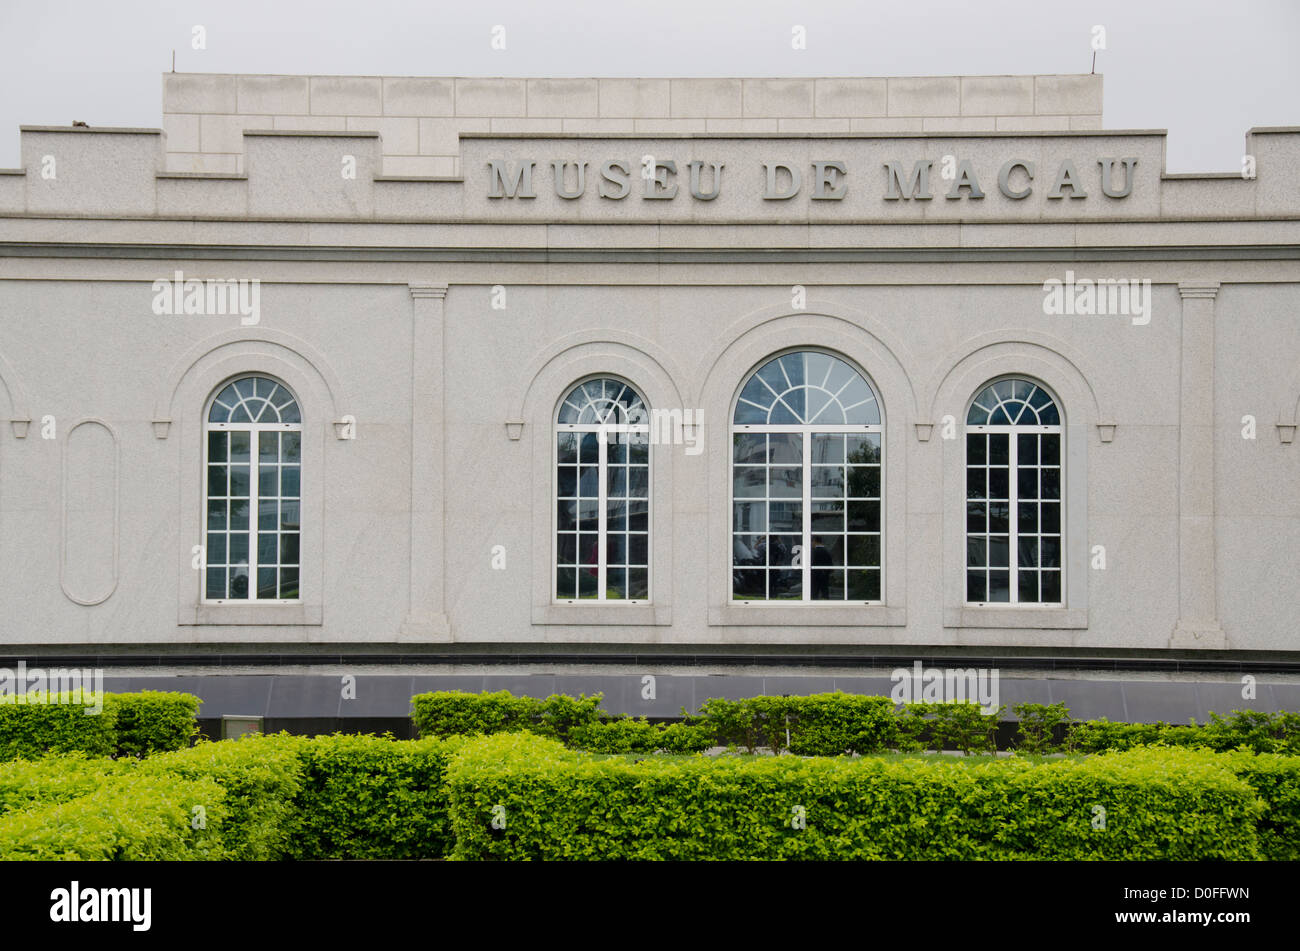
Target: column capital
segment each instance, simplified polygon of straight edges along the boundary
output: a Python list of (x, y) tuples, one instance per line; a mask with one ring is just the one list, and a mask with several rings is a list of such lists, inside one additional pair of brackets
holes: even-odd
[(1220, 282), (1202, 281), (1178, 282), (1178, 289), (1182, 299), (1215, 299), (1220, 289)]
[(410, 282), (407, 287), (412, 299), (427, 298), (444, 299), (448, 290), (448, 284), (440, 283)]

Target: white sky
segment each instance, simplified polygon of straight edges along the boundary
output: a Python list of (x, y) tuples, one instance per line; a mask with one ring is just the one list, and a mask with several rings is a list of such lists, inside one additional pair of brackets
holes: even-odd
[[(1065, 73), (1090, 71), (1092, 26), (1105, 26), (1107, 48), (1097, 54), (1097, 71), (1105, 74), (1105, 128), (1168, 128), (1168, 171), (1239, 171), (1246, 130), (1252, 126), (1300, 125), (1300, 0), (812, 0), (806, 3), (771, 0), (369, 0), (0, 0), (0, 168), (19, 165), (18, 125), (87, 122), (92, 125), (158, 127), (161, 122), (161, 73), (170, 69), (173, 48), (178, 72), (456, 76), (874, 76)], [(507, 50), (491, 50), (489, 33), (496, 23), (506, 27)], [(791, 27), (798, 23), (807, 29), (808, 49), (791, 50)], [(196, 23), (206, 27), (207, 50), (191, 49), (191, 29)]]

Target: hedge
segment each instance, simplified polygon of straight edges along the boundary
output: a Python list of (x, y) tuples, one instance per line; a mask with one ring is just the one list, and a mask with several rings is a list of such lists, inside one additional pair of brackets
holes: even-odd
[(102, 711), (90, 714), (82, 697), (65, 692), (33, 702), (10, 695), (0, 696), (0, 760), (35, 759), (50, 753), (81, 752), (89, 756), (129, 755), (138, 756), (188, 747), (198, 732), (196, 716), (200, 698), (182, 693), (145, 691), (137, 693), (102, 695)]
[(189, 747), (198, 735), (197, 712), (202, 701), (196, 696), (186, 693), (150, 691), (142, 691), (133, 693), (105, 694), (105, 706), (115, 711), (116, 755), (146, 756), (157, 752), (179, 750)]
[(448, 775), (456, 859), (821, 859), (1255, 859), (1261, 854), (1254, 822), (1265, 810), (1252, 788), (1209, 753), (1186, 750), (1140, 750), (1100, 757), (1035, 764), (1015, 758), (977, 763), (949, 758), (648, 758), (636, 762), (569, 751), (554, 741), (527, 735), (500, 735), (474, 740), (452, 761)]
[[(285, 734), (271, 735), (252, 734), (235, 741), (203, 742), (192, 748), (153, 756), (139, 763), (136, 768), (140, 774), (172, 776), (187, 780), (210, 780), (224, 791), (223, 800), (228, 819), (222, 830), (223, 856), (235, 860), (263, 860), (280, 858), (287, 850), (300, 814), (294, 801), (303, 787), (303, 765), (299, 755), (302, 739)], [(196, 800), (190, 804), (210, 812), (207, 802)]]
[(1160, 744), (1173, 746), (1204, 747), (1218, 751), (1242, 749), (1260, 753), (1300, 754), (1300, 714), (1283, 712), (1234, 711), (1228, 718), (1211, 712), (1211, 723), (1186, 725), (1114, 723), (1103, 719), (1073, 723), (1066, 733), (1066, 748), (1084, 753), (1131, 749), (1141, 745)]
[[(191, 860), (237, 858), (221, 845), (226, 817), (225, 790), (211, 778), (186, 779), (176, 775), (144, 773), (129, 769), (88, 794), (75, 799), (26, 810), (10, 812), (0, 818), (0, 860)], [(206, 812), (201, 823), (196, 822), (193, 805), (202, 804)]]
[(450, 827), (445, 773), (450, 756), (464, 741), (432, 739), (398, 741), (384, 737), (335, 734), (301, 741), (297, 750), (303, 764), (302, 787), (293, 805), (300, 820), (287, 850), (288, 856), (299, 859), (412, 859), (441, 857), (450, 850)]
[(111, 776), (119, 774), (128, 766), (127, 762), (103, 758), (90, 759), (79, 753), (53, 755), (37, 761), (19, 760), (0, 762), (0, 817), (9, 812), (75, 799), (99, 789)]
[(651, 753), (661, 750), (674, 753), (702, 752), (714, 745), (714, 738), (711, 730), (704, 726), (681, 723), (655, 724), (642, 719), (629, 718), (602, 723), (587, 724), (576, 728), (569, 734), (569, 741), (574, 747), (591, 752), (611, 754), (626, 753)]
[(100, 713), (89, 713), (81, 697), (67, 691), (47, 697), (45, 702), (31, 702), (13, 695), (0, 696), (0, 760), (22, 759), (36, 759), (48, 753), (82, 752), (89, 756), (107, 756), (115, 753), (117, 738), (115, 727), (116, 712), (106, 701)]

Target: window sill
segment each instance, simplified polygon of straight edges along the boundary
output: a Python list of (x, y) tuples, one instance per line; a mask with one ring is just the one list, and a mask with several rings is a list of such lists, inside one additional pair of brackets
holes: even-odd
[(882, 605), (836, 606), (812, 603), (795, 607), (760, 604), (742, 605), (729, 604), (709, 609), (709, 626), (776, 626), (799, 627), (834, 626), (873, 627), (901, 627), (907, 624), (905, 608)]
[(616, 604), (594, 602), (583, 604), (551, 604), (532, 607), (532, 624), (537, 625), (667, 626), (672, 624), (671, 608), (665, 605), (645, 604)]
[(957, 608), (949, 608), (944, 611), (944, 628), (1023, 628), (1056, 629), (1086, 629), (1088, 625), (1087, 611), (1062, 608), (1005, 608), (964, 606)]
[(290, 603), (278, 604), (209, 604), (199, 603), (183, 608), (177, 624), (184, 625), (241, 625), (248, 626), (323, 625), (323, 609), (321, 604)]

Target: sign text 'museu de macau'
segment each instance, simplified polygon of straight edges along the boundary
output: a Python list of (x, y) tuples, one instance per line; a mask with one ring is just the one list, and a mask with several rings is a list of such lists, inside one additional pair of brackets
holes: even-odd
[[(555, 159), (548, 162), (549, 174), (538, 160), (488, 159), (489, 199), (536, 199), (537, 188), (549, 185), (560, 199), (583, 198), (593, 183), (599, 198), (619, 202), (634, 194), (645, 200), (674, 200), (682, 190), (697, 202), (716, 200), (725, 188), (727, 165), (722, 162), (691, 160), (681, 169), (676, 161), (646, 155), (638, 162), (620, 158), (605, 160), (593, 177), (588, 175), (595, 162)], [(894, 201), (927, 201), (939, 197), (949, 200), (980, 200), (992, 188), (1010, 200), (1028, 199), (1036, 187), (1046, 188), (1047, 199), (1088, 199), (1089, 190), (1074, 159), (1065, 158), (1044, 169), (1028, 158), (1012, 158), (995, 167), (979, 168), (970, 160), (946, 156), (907, 163), (895, 159), (883, 162), (877, 172), (883, 199)], [(806, 164), (783, 161), (761, 161), (765, 184), (761, 197), (766, 201), (786, 201), (802, 194), (813, 200), (843, 201), (852, 186), (849, 163), (843, 160), (817, 160)], [(1099, 188), (1106, 198), (1123, 199), (1132, 192), (1137, 156), (1095, 158)]]

